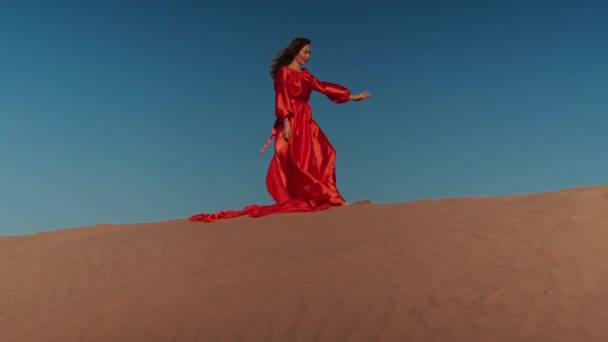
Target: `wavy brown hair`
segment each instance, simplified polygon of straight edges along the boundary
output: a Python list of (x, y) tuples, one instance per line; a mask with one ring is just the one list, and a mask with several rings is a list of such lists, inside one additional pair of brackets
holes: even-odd
[(311, 40), (307, 38), (294, 38), (287, 47), (281, 50), (273, 60), (271, 64), (270, 71), (273, 81), (275, 78), (277, 69), (282, 66), (290, 64), (295, 57), (306, 44), (311, 44)]

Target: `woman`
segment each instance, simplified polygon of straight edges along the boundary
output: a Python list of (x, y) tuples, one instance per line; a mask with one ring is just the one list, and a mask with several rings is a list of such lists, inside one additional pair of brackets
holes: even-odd
[(336, 152), (316, 122), (312, 118), (312, 112), (308, 102), (312, 90), (322, 93), (335, 103), (366, 100), (371, 96), (367, 91), (353, 96), (349, 89), (337, 84), (317, 80), (304, 66), (311, 57), (311, 41), (306, 38), (296, 38), (273, 60), (270, 73), (274, 81), (275, 97), (275, 112), (276, 120), (269, 139), (260, 152), (261, 154), (275, 138), (275, 153), (269, 167), (266, 179), (267, 189), (276, 204), (261, 206), (253, 204), (241, 210), (222, 211), (211, 214), (203, 213), (189, 217), (193, 221), (211, 222), (219, 219), (235, 217), (246, 214), (255, 217), (276, 213), (283, 213), (299, 211), (317, 211), (348, 204), (341, 195), (336, 186), (335, 166)]

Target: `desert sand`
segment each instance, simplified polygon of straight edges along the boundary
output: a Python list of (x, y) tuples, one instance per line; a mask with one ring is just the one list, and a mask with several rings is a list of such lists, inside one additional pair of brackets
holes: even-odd
[(198, 223), (181, 220), (129, 225), (103, 225), (0, 238), (0, 342), (171, 341), (427, 341), (608, 341), (608, 186), (596, 186), (541, 193), (494, 197), (477, 197), (414, 201), (405, 203), (352, 205), (315, 213), (278, 214), (254, 219), (246, 217), (212, 223)]

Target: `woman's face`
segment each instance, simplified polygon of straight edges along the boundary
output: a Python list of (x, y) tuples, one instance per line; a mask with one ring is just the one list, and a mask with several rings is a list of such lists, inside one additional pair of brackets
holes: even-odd
[(295, 60), (299, 63), (297, 64), (303, 65), (307, 63), (307, 62), (310, 58), (311, 52), (311, 48), (310, 44), (306, 44), (295, 57)]

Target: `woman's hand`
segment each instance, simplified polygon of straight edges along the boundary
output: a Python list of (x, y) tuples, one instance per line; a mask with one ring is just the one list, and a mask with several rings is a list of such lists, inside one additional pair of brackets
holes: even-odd
[(288, 118), (285, 118), (283, 122), (283, 136), (285, 140), (289, 141), (291, 137), (291, 128), (290, 123)]
[(371, 96), (370, 92), (365, 92), (355, 95), (351, 95), (350, 97), (350, 101), (359, 101), (366, 100)]

